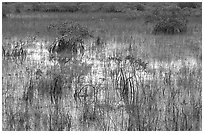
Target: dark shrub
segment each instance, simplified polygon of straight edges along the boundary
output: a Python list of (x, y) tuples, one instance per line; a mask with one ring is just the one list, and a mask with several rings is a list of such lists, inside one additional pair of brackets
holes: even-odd
[(7, 17), (5, 12), (2, 12), (2, 18), (6, 18)]
[(139, 3), (139, 4), (136, 5), (136, 9), (139, 11), (144, 11), (145, 9), (144, 5)]
[(57, 5), (59, 12), (75, 12), (79, 10), (78, 5), (78, 3), (71, 2), (67, 3), (65, 2), (61, 2), (58, 4)]
[(84, 27), (77, 23), (71, 22), (65, 22), (61, 24), (53, 24), (48, 27), (49, 32), (50, 31), (54, 30), (54, 32), (56, 32), (58, 37), (55, 41), (51, 47), (50, 45), (49, 52), (51, 53), (56, 52), (58, 53), (64, 51), (68, 51), (76, 54), (78, 49), (83, 50), (83, 48), (84, 40), (92, 36), (88, 28)]
[(79, 10), (77, 6), (73, 5), (71, 6), (67, 5), (63, 7), (64, 11), (69, 12), (77, 12)]
[(199, 3), (195, 2), (180, 2), (176, 5), (182, 9), (185, 8), (197, 8), (199, 5)]
[(15, 9), (15, 13), (20, 13), (21, 12), (20, 9), (16, 8), (18, 9)]
[(60, 10), (58, 7), (52, 4), (48, 4), (50, 5), (46, 5), (45, 10), (45, 12), (59, 12)]
[(175, 6), (171, 6), (163, 8), (158, 8), (155, 10), (153, 12), (149, 17), (153, 19), (151, 21), (155, 22), (155, 23), (152, 34), (153, 33), (154, 34), (174, 34), (183, 33), (187, 31), (187, 19), (185, 15), (183, 13), (179, 7)]
[(187, 28), (186, 23), (182, 23), (184, 22), (178, 19), (170, 18), (169, 19), (165, 19), (167, 20), (160, 21), (155, 25), (153, 30), (153, 34), (172, 34), (183, 33), (187, 31)]
[(15, 5), (15, 13), (20, 13), (22, 9), (23, 10), (24, 9), (24, 5), (20, 4), (16, 4), (18, 5)]

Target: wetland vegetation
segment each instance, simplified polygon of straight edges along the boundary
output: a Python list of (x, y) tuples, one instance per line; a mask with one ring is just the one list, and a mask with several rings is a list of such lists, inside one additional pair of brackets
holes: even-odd
[(14, 3), (4, 2), (2, 5), (2, 36), (2, 130), (7, 131), (83, 131), (167, 131), (202, 131), (202, 3), (97, 3)]

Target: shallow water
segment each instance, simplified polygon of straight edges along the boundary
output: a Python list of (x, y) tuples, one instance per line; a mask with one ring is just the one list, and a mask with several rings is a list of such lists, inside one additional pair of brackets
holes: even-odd
[[(97, 93), (97, 99), (99, 103), (104, 104), (107, 99), (112, 99), (112, 103), (109, 104), (115, 109), (121, 106), (125, 106), (124, 102), (120, 101), (116, 90), (110, 89), (107, 91), (105, 87), (109, 84), (112, 84), (111, 74), (120, 69), (124, 69), (126, 77), (131, 77), (133, 72), (133, 67), (131, 66), (129, 62), (122, 61), (120, 67), (116, 62), (109, 59), (109, 57), (115, 57), (118, 51), (123, 51), (127, 47), (123, 44), (119, 44), (112, 42), (107, 43), (105, 47), (97, 48), (92, 51), (88, 44), (86, 44), (85, 51), (82, 57), (80, 54), (76, 59), (79, 61), (78, 66), (75, 66), (68, 61), (68, 65), (62, 63), (56, 60), (50, 60), (49, 55), (47, 48), (46, 49), (47, 44), (43, 42), (35, 42), (35, 44), (27, 48), (27, 56), (25, 60), (21, 63), (17, 63), (12, 60), (6, 58), (3, 61), (3, 76), (8, 80), (4, 80), (3, 84), (8, 86), (9, 78), (13, 78), (16, 79), (11, 81), (14, 83), (10, 83), (12, 87), (18, 86), (18, 89), (14, 91), (16, 98), (23, 97), (23, 90), (29, 81), (28, 70), (36, 79), (36, 70), (39, 69), (41, 70), (44, 76), (48, 75), (49, 71), (58, 71), (64, 74), (62, 70), (69, 69), (73, 71), (76, 70), (76, 73), (80, 71), (84, 68), (82, 64), (86, 64), (87, 66), (91, 66), (91, 70), (85, 70), (87, 71), (82, 84), (84, 85), (89, 84), (98, 85), (100, 88)], [(165, 78), (165, 73), (171, 71), (173, 76), (183, 68), (186, 67), (190, 69), (197, 69), (200, 65), (197, 60), (192, 57), (187, 57), (182, 60), (161, 61), (155, 60), (148, 60), (147, 71), (138, 71), (134, 72), (138, 76), (132, 80), (135, 85), (139, 80), (143, 82), (155, 80), (156, 76), (159, 80), (161, 74)], [(73, 120), (73, 125), (72, 130), (81, 130), (78, 122), (82, 112), (81, 108), (77, 107), (78, 105), (74, 103), (72, 98), (64, 100), (62, 104), (65, 110), (69, 110)], [(107, 117), (105, 121), (110, 121), (110, 119), (121, 119), (117, 118), (121, 112), (123, 110), (124, 120), (128, 120), (128, 113), (123, 109), (119, 109), (115, 111), (109, 111), (109, 118)], [(49, 110), (45, 103), (41, 103), (44, 107), (42, 112), (45, 114), (48, 114)], [(120, 127), (114, 127), (115, 124), (110, 122), (110, 127), (112, 130), (118, 128), (117, 130), (120, 130)], [(18, 100), (13, 100), (15, 101), (14, 108), (18, 108)], [(74, 89), (78, 88), (72, 84), (72, 88)], [(102, 109), (108, 108), (106, 104)], [(114, 96), (110, 97), (110, 94), (115, 94)], [(68, 96), (73, 96), (73, 93)], [(72, 80), (76, 83), (75, 79)], [(107, 92), (109, 93), (107, 98)], [(73, 67), (73, 69), (69, 68)], [(92, 89), (90, 86), (90, 90)], [(69, 106), (67, 106), (67, 102)], [(70, 71), (67, 72), (70, 73)]]
[[(115, 56), (117, 55), (115, 55), (118, 50), (124, 49), (125, 45), (123, 44), (118, 44), (113, 42), (109, 42), (105, 47), (100, 50), (94, 52), (89, 50), (91, 49), (87, 47), (85, 52), (84, 53), (82, 58), (81, 63), (85, 63), (92, 66), (90, 71), (86, 78), (87, 80), (91, 80), (95, 83), (100, 83), (105, 78), (110, 78), (108, 77), (107, 76), (107, 71), (114, 71), (118, 67), (116, 62), (109, 60), (109, 57)], [(33, 46), (26, 49), (27, 51), (27, 57), (25, 61), (23, 62), (23, 66), (14, 68), (15, 69), (20, 69), (21, 67), (25, 67), (35, 69), (39, 69), (44, 72), (45, 72), (53, 67), (60, 67), (61, 62), (60, 64), (58, 61), (54, 60), (50, 60), (49, 55), (49, 53), (44, 42), (35, 42)], [(165, 61), (151, 60), (151, 59), (145, 62), (149, 62), (148, 63), (147, 69), (150, 71), (155, 70), (153, 71), (158, 71), (162, 70), (163, 72), (171, 70), (173, 72), (177, 72), (184, 67), (187, 67), (191, 69), (195, 69), (199, 67), (200, 64), (199, 64), (195, 58), (191, 57), (186, 57), (186, 58), (178, 60)], [(136, 73), (142, 77), (149, 80), (153, 77), (151, 73), (148, 73), (143, 71), (139, 71)], [(6, 65), (13, 66), (15, 63), (11, 61)], [(125, 64), (125, 66), (128, 70), (129, 65), (130, 64)]]

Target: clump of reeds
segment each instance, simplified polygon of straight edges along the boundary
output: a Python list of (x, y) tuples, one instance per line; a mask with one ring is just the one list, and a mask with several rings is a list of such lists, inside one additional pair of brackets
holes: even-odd
[[(11, 45), (10, 48), (7, 48), (6, 47), (2, 46), (3, 53), (2, 51), (3, 57), (7, 56), (6, 57), (10, 56), (13, 57), (18, 57), (23, 56), (21, 57), (26, 57), (27, 51), (26, 53), (25, 45), (25, 41), (24, 43), (21, 39), (20, 41), (13, 42), (13, 44), (9, 44)], [(7, 46), (8, 47), (9, 45)]]
[[(142, 131), (163, 130), (172, 130), (176, 131), (181, 130), (200, 130), (201, 120), (201, 83), (200, 77), (198, 75), (199, 69), (191, 69), (184, 65), (178, 72), (174, 72), (171, 68), (165, 71), (161, 70), (158, 74), (161, 73), (158, 77), (157, 74), (153, 75), (153, 79), (146, 81), (141, 76), (137, 71), (141, 70), (143, 71), (146, 69), (137, 69), (140, 68), (147, 68), (149, 64), (143, 65), (146, 67), (137, 67), (137, 65), (133, 65), (136, 61), (132, 63), (133, 58), (130, 56), (124, 58), (130, 60), (130, 67), (121, 62), (123, 62), (123, 58), (112, 57), (111, 59), (117, 61), (117, 68), (113, 71), (111, 76), (114, 87), (120, 94), (121, 99), (124, 103), (123, 107), (129, 116), (128, 124), (126, 126), (124, 130), (138, 130)], [(133, 69), (133, 71), (130, 70)]]
[(56, 73), (46, 77), (42, 77), (37, 84), (38, 88), (38, 92), (41, 97), (46, 98), (44, 97), (48, 97), (50, 98), (50, 102), (53, 103), (59, 103), (57, 102), (61, 99), (63, 92), (63, 76), (60, 74), (59, 74)]

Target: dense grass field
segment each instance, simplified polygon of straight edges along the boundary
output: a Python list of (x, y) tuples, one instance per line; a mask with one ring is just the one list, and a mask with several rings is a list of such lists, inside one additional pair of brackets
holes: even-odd
[[(19, 13), (11, 13), (9, 16), (2, 19), (2, 95), (2, 130), (9, 131), (18, 130), (22, 131), (27, 130), (35, 131), (44, 130), (48, 131), (52, 130), (57, 131), (65, 130), (78, 131), (90, 130), (115, 131), (166, 131), (190, 130), (193, 131), (202, 130), (202, 18), (194, 16), (188, 17), (187, 32), (182, 34), (168, 35), (161, 34), (157, 35), (152, 34), (154, 23), (145, 23), (144, 17), (140, 16), (136, 17), (123, 12), (116, 13), (98, 12), (83, 13), (79, 12), (70, 13), (64, 12), (23, 12)], [(75, 22), (84, 27), (90, 32), (91, 37), (84, 40), (83, 47), (83, 52), (78, 50), (75, 55), (69, 49), (62, 53), (55, 52), (56, 59), (50, 58), (52, 52), (49, 49), (58, 36), (55, 31), (49, 29), (50, 24), (65, 22)]]

